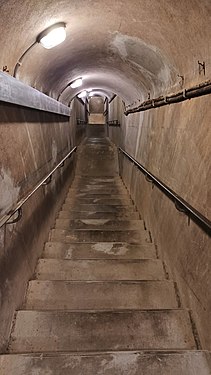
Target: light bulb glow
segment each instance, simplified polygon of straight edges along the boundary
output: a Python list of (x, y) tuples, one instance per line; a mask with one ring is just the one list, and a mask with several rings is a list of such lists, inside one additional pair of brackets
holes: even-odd
[(65, 24), (60, 23), (53, 26), (48, 29), (44, 30), (38, 37), (38, 42), (40, 42), (43, 47), (47, 49), (50, 49), (58, 45), (63, 42), (66, 38), (66, 35)]
[(87, 91), (85, 91), (87, 90), (83, 91), (79, 94), (78, 95), (79, 98), (83, 98), (87, 96)]
[(76, 88), (81, 86), (82, 84), (82, 80), (83, 82), (82, 78), (78, 78), (80, 79), (77, 79), (73, 82), (72, 82), (70, 86), (72, 87), (70, 88)]

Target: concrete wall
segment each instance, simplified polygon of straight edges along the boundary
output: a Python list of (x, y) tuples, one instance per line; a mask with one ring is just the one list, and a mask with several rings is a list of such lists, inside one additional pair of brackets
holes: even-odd
[(100, 97), (91, 97), (89, 100), (89, 112), (92, 113), (103, 113), (104, 111), (104, 98)]
[[(118, 97), (111, 103), (109, 120), (120, 120), (121, 128), (110, 127), (109, 130), (111, 139), (123, 148), (150, 171), (199, 211), (210, 219), (211, 215), (211, 184), (210, 155), (211, 133), (210, 127), (211, 117), (211, 97), (207, 96), (185, 102), (143, 112), (125, 117), (123, 113), (123, 106), (121, 101)], [(172, 202), (148, 182), (144, 177), (125, 157), (121, 156), (121, 175), (129, 191), (146, 223), (161, 256), (167, 264), (170, 273), (178, 283), (182, 304), (188, 308), (192, 309), (203, 348), (211, 350), (211, 337), (210, 333), (211, 319), (210, 313), (211, 307), (211, 292), (210, 288), (211, 278), (211, 263), (210, 238), (192, 222), (188, 226), (188, 220), (186, 216), (176, 210)]]
[[(74, 145), (79, 143), (84, 133), (84, 128), (76, 128), (76, 118), (81, 117), (85, 114), (80, 103), (72, 104), (72, 114), (70, 118), (56, 114), (31, 109), (1, 102), (0, 139), (0, 212), (1, 216), (28, 192), (71, 150)], [(23, 217), (17, 224), (4, 226), (0, 229), (0, 337), (0, 350), (5, 351), (13, 314), (22, 303), (28, 280), (33, 274), (37, 260), (43, 249), (44, 243), (47, 239), (49, 230), (55, 221), (55, 216), (63, 201), (69, 185), (74, 175), (76, 155), (71, 158), (66, 160), (64, 167), (59, 169), (53, 176), (52, 182), (48, 185), (39, 189), (23, 207)]]

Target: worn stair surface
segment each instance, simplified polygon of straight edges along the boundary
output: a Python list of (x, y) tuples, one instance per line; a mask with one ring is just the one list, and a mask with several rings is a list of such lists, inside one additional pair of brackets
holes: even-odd
[(34, 278), (30, 281), (23, 306), (15, 315), (7, 354), (0, 356), (0, 375), (20, 375), (24, 374), (43, 375), (172, 375), (210, 375), (211, 353), (200, 351), (197, 334), (189, 311), (181, 307), (177, 285), (168, 278), (165, 265), (158, 257), (150, 236), (118, 174), (117, 161), (117, 153), (108, 138), (89, 138), (79, 147), (76, 177), (67, 195), (66, 199), (56, 220), (34, 274)]

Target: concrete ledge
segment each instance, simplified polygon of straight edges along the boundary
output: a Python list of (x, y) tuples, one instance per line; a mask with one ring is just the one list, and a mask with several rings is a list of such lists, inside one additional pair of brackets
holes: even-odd
[(51, 98), (37, 90), (21, 82), (7, 74), (0, 71), (0, 101), (1, 101), (18, 105), (31, 108), (42, 111), (56, 113), (65, 116), (70, 116), (70, 108), (66, 106), (52, 98)]

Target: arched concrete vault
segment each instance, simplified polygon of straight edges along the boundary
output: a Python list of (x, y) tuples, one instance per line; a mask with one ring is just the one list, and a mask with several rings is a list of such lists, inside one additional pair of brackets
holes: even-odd
[[(196, 347), (211, 350), (211, 275), (210, 238), (192, 219), (181, 212), (182, 207), (169, 200), (125, 155), (129, 155), (159, 180), (207, 220), (211, 217), (210, 192), (211, 97), (210, 92), (211, 62), (211, 0), (6, 0), (0, 0), (0, 198), (0, 352), (7, 352), (15, 342), (9, 341), (14, 313), (23, 303), (28, 280), (32, 280), (37, 260), (43, 253), (44, 243), (50, 239), (48, 232), (55, 224), (55, 219), (76, 173), (76, 181), (81, 179), (76, 169), (78, 154), (82, 165), (85, 179), (92, 168), (87, 152), (82, 160), (80, 151), (86, 142), (94, 150), (91, 157), (99, 163), (100, 177), (105, 176), (105, 163), (115, 163), (115, 181), (119, 173), (136, 207), (135, 217), (143, 218), (142, 227), (150, 231), (148, 241), (153, 241), (154, 247), (166, 266), (161, 265), (159, 274), (172, 276), (176, 284), (175, 306), (180, 309), (180, 296), (182, 307), (190, 311)], [(48, 50), (35, 41), (42, 31), (58, 22), (66, 23), (67, 38), (62, 44)], [(81, 100), (74, 100), (79, 92), (91, 89), (101, 97), (90, 102), (100, 102), (100, 110), (92, 111), (92, 106), (83, 104), (88, 102), (86, 96)], [(10, 225), (5, 225), (19, 205), (24, 202), (21, 221)], [(97, 144), (104, 146), (108, 142), (117, 155), (94, 151)], [(77, 228), (87, 228), (81, 207)], [(83, 85), (72, 90), (70, 84), (79, 77), (83, 77)], [(16, 374), (18, 370), (28, 374), (29, 368), (24, 372), (22, 365), (15, 365), (14, 372), (6, 370), (6, 374)], [(106, 257), (118, 255), (118, 247), (113, 251), (106, 252)], [(74, 193), (69, 196), (78, 202), (82, 196)], [(151, 323), (158, 337), (157, 319)], [(113, 191), (106, 191), (109, 201), (113, 198)], [(100, 202), (92, 197), (92, 209)], [(175, 327), (166, 321), (165, 325), (170, 327), (176, 335)], [(74, 252), (68, 248), (68, 259), (74, 256)], [(119, 253), (127, 259), (127, 248)], [(25, 201), (37, 185), (39, 189)], [(36, 331), (36, 343), (40, 340), (40, 333)], [(122, 190), (118, 188), (114, 193), (121, 196)], [(99, 141), (96, 136), (103, 135), (105, 139)], [(182, 374), (174, 363), (175, 372)], [(115, 225), (110, 228), (115, 232), (116, 218), (114, 214)], [(162, 335), (162, 341), (168, 344), (168, 340)], [(117, 154), (119, 145), (124, 152)], [(161, 362), (156, 360), (162, 374)], [(77, 154), (69, 153), (78, 147)], [(123, 361), (125, 372), (130, 372)], [(16, 65), (16, 78), (12, 78)], [(48, 333), (45, 340), (48, 346), (49, 340)], [(201, 367), (194, 364), (193, 369), (200, 368), (201, 375)], [(25, 353), (20, 347), (17, 353)], [(102, 97), (110, 100), (103, 103)], [(105, 239), (112, 240), (108, 233)], [(177, 341), (172, 350), (178, 348)], [(75, 238), (75, 232), (68, 238)], [(46, 352), (40, 347), (39, 352)], [(147, 344), (146, 349), (153, 348)], [(88, 190), (92, 193), (92, 185)], [(186, 324), (181, 327), (181, 333)]]
[[(1, 32), (1, 67), (6, 65), (12, 75), (15, 65), (22, 54), (36, 39), (37, 35), (47, 27), (57, 22), (63, 21), (67, 23), (67, 39), (63, 44), (51, 50), (46, 50), (38, 44), (27, 54), (18, 72), (17, 78), (55, 98), (69, 82), (80, 76), (85, 76), (84, 89), (91, 87), (96, 87), (113, 92), (122, 97), (126, 103), (146, 99), (149, 91), (152, 95), (159, 95), (173, 87), (178, 88), (180, 80), (179, 75), (184, 76), (186, 84), (197, 83), (202, 80), (198, 76), (198, 61), (206, 61), (206, 70), (211, 71), (211, 63), (208, 59), (210, 48), (208, 44), (210, 29), (208, 16), (210, 8), (210, 1), (206, 0), (202, 3), (194, 0), (176, 2), (172, 0), (151, 1), (145, 0), (141, 1), (135, 0), (131, 2), (109, 0), (105, 2), (101, 0), (83, 1), (41, 1), (25, 0), (21, 2), (9, 0), (1, 4), (1, 18), (0, 22)], [(65, 102), (71, 100), (79, 91), (69, 89), (63, 97)]]

